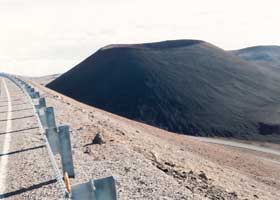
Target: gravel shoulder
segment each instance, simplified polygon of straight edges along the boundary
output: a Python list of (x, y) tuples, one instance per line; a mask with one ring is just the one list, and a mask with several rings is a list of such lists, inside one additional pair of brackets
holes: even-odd
[[(1, 191), (0, 199), (23, 200), (26, 199), (58, 199), (59, 195), (56, 180), (54, 180), (51, 166), (48, 159), (48, 155), (40, 132), (38, 126), (32, 107), (27, 98), (17, 86), (6, 78), (5, 80), (11, 95), (12, 113), (11, 117), (12, 125), (10, 132), (6, 132), (6, 121), (0, 121), (0, 157), (6, 157), (8, 161), (5, 177), (5, 191)], [(6, 95), (3, 91), (3, 85), (1, 85), (0, 119), (7, 119), (7, 100)], [(4, 138), (8, 133), (10, 136), (10, 145), (7, 153), (2, 151)]]
[[(113, 175), (116, 179), (119, 199), (245, 199), (259, 199), (276, 200), (280, 199), (279, 191), (280, 187), (280, 175), (279, 156), (240, 148), (208, 143), (183, 135), (172, 133), (140, 123), (123, 118), (101, 110), (80, 103), (46, 88), (38, 83), (30, 81), (40, 92), (42, 96), (46, 97), (47, 104), (54, 107), (58, 123), (68, 123), (71, 127), (71, 135), (76, 176), (70, 183), (74, 184), (86, 181), (91, 178), (98, 178)], [(100, 145), (92, 144), (93, 139), (97, 133), (102, 133), (105, 143)]]

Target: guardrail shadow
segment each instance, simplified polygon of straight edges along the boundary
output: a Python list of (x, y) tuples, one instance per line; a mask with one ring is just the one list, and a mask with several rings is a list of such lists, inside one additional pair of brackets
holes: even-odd
[(18, 190), (10, 192), (4, 193), (5, 194), (0, 194), (0, 199), (3, 199), (11, 197), (17, 195), (19, 195), (26, 192), (34, 190), (39, 189), (42, 187), (52, 184), (56, 183), (57, 182), (56, 179), (52, 179), (52, 180), (47, 181), (39, 183), (40, 184), (35, 184), (31, 186), (26, 188), (22, 188)]
[(13, 133), (17, 133), (29, 130), (39, 129), (39, 127), (32, 127), (28, 128), (22, 129), (10, 131), (8, 132), (1, 132), (0, 135), (8, 134)]
[[(25, 102), (24, 103), (16, 104), (12, 104), (13, 108), (15, 106), (18, 106), (30, 104), (31, 103)], [(0, 107), (7, 107), (7, 105), (0, 105)]]
[[(14, 96), (10, 95), (11, 98), (18, 98), (23, 96), (21, 95), (16, 95)], [(8, 100), (7, 99), (6, 95), (5, 97), (0, 97), (0, 101), (4, 100)]]
[(20, 117), (8, 119), (1, 119), (0, 122), (4, 122), (10, 120), (12, 121), (22, 119), (31, 118), (36, 116), (34, 115), (30, 115), (28, 116)]
[[(25, 108), (23, 109), (13, 110), (10, 112), (16, 112), (29, 110), (33, 110), (33, 108)], [(1, 111), (0, 113), (2, 114), (5, 113), (9, 113), (6, 111)]]
[(4, 103), (15, 102), (26, 100), (27, 99), (13, 99), (10, 101), (0, 101), (0, 103)]
[(41, 146), (37, 146), (28, 148), (15, 151), (6, 153), (0, 154), (0, 158), (2, 156), (6, 156), (15, 154), (29, 151), (40, 149), (45, 147), (45, 145), (39, 145)]

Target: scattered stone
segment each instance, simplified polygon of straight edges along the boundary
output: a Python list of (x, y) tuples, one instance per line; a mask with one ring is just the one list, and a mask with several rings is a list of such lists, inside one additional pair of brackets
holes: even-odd
[(205, 180), (209, 180), (208, 179), (206, 175), (203, 171), (200, 171), (199, 177)]
[(94, 118), (94, 116), (91, 112), (89, 115), (88, 113), (88, 118)]
[(126, 173), (130, 172), (130, 168), (129, 167), (125, 167), (124, 169)]
[(171, 167), (175, 167), (175, 164), (171, 162), (165, 162), (165, 164)]
[(92, 144), (104, 144), (105, 142), (105, 141), (102, 134), (101, 133), (97, 133), (93, 140), (92, 139)]
[(83, 127), (81, 127), (76, 130), (79, 131), (83, 130)]
[(116, 129), (116, 131), (122, 135), (125, 135), (125, 132), (119, 129)]
[(60, 100), (61, 98), (61, 96), (56, 95), (52, 96), (56, 99)]
[(143, 180), (140, 180), (139, 183), (143, 185), (147, 185), (146, 184)]
[(91, 154), (91, 149), (88, 147), (86, 147), (84, 151), (85, 154)]
[(168, 173), (169, 172), (168, 168), (167, 168), (163, 165), (159, 163), (156, 165), (156, 167), (165, 173)]
[(237, 199), (238, 195), (235, 193), (237, 192), (230, 192), (229, 195), (233, 196), (231, 197), (236, 197)]

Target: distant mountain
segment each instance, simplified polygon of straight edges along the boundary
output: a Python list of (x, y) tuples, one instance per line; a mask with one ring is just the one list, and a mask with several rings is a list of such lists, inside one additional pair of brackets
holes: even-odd
[(234, 51), (232, 51), (234, 54), (246, 60), (251, 62), (255, 62), (256, 64), (269, 65), (280, 68), (280, 46), (254, 46), (256, 47), (251, 47)]
[(280, 142), (280, 117), (279, 113), (280, 107), (280, 72), (277, 76), (264, 66), (253, 64), (215, 46), (199, 40), (178, 40), (155, 43), (128, 45), (111, 45), (104, 47), (69, 71), (46, 86), (80, 101), (96, 107), (125, 117), (159, 127), (174, 132), (193, 135), (235, 137), (235, 138), (267, 140), (276, 142)]
[(37, 77), (26, 77), (29, 79), (37, 82), (42, 85), (46, 85), (54, 80), (62, 74), (51, 74), (53, 75), (49, 75)]

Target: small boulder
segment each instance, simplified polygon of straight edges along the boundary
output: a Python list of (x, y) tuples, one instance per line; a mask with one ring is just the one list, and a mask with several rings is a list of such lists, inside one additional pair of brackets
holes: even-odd
[(208, 180), (207, 176), (206, 175), (203, 171), (200, 171), (199, 177), (204, 180)]
[(104, 144), (105, 142), (105, 141), (102, 134), (101, 133), (97, 133), (92, 141), (92, 144)]

